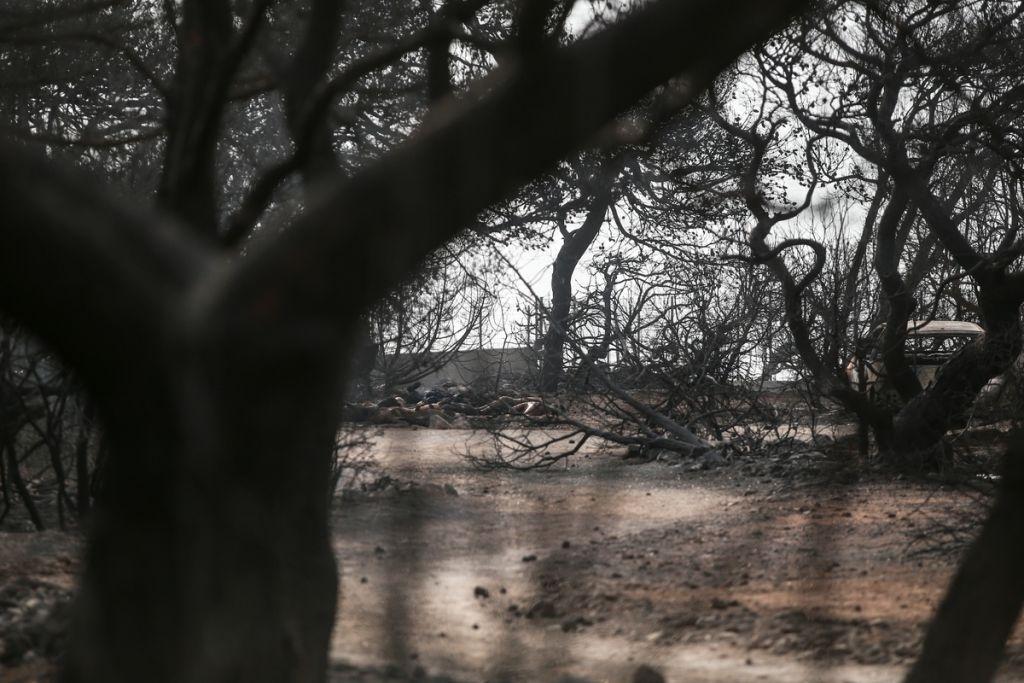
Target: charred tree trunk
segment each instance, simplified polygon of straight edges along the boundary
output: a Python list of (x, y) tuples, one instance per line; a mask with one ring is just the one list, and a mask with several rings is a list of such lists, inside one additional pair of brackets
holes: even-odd
[(1007, 288), (1000, 287), (982, 290), (982, 306), (987, 331), (982, 337), (963, 348), (941, 368), (932, 387), (916, 396), (899, 412), (894, 422), (894, 447), (899, 456), (914, 463), (933, 459), (934, 450), (948, 430), (965, 419), (980, 392), (989, 380), (1008, 369), (1021, 351), (1022, 341), (1019, 312), (1020, 301), (1015, 292)]
[(179, 44), (174, 86), (168, 96), (167, 137), (163, 170), (158, 190), (158, 198), (162, 206), (180, 217), (197, 232), (207, 238), (215, 235), (217, 216), (216, 146), (224, 103), (223, 93), (237, 64), (228, 64), (232, 39), (232, 14), (230, 4), (224, 0), (185, 0), (182, 7), (183, 40)]
[(167, 350), (160, 374), (138, 370), (137, 380), (100, 400), (111, 451), (103, 504), (96, 510), (64, 679), (68, 683), (275, 681), (319, 681), (325, 678), (329, 641), (337, 600), (336, 568), (329, 542), (327, 505), (340, 383), (335, 344), (328, 348), (280, 348), (280, 337), (271, 347), (239, 353), (238, 340)]
[(82, 410), (80, 424), (80, 430), (76, 444), (75, 451), (76, 493), (76, 506), (79, 519), (87, 517), (91, 507), (92, 500), (91, 479), (89, 461), (89, 453), (90, 439), (93, 428), (93, 422), (95, 417), (92, 402), (86, 401)]
[(887, 306), (886, 322), (881, 343), (882, 362), (885, 370), (884, 383), (896, 391), (903, 401), (909, 400), (921, 392), (921, 386), (904, 353), (907, 334), (907, 322), (915, 307), (913, 292), (899, 272), (900, 253), (897, 247), (897, 229), (906, 212), (909, 203), (905, 193), (896, 188), (879, 222), (874, 264), (881, 288), (886, 298)]
[(1019, 617), (1024, 600), (1024, 460), (1024, 443), (1019, 435), (1004, 460), (1004, 477), (995, 503), (979, 535), (967, 552), (936, 614), (930, 624), (921, 655), (906, 678), (906, 683), (979, 683), (993, 679), (1002, 657), (1006, 641)]
[(556, 392), (560, 387), (563, 375), (564, 350), (568, 334), (568, 324), (572, 299), (572, 277), (579, 262), (599, 233), (611, 200), (610, 192), (604, 191), (593, 198), (583, 225), (571, 233), (566, 235), (553, 265), (551, 280), (552, 298), (548, 318), (548, 327), (542, 343), (542, 364), (540, 387), (543, 392)]
[(25, 481), (22, 477), (15, 447), (12, 440), (8, 440), (2, 448), (7, 458), (7, 475), (10, 479), (18, 496), (21, 500), (31, 522), (36, 530), (45, 530), (45, 524)]

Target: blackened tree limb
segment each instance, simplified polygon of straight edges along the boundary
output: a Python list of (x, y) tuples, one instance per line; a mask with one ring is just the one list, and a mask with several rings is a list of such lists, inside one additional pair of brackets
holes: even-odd
[(556, 0), (523, 0), (520, 4), (517, 20), (515, 40), (516, 46), (520, 54), (527, 56), (536, 52), (538, 47), (548, 38), (546, 29), (549, 19), (556, 7)]
[(1018, 620), (1024, 600), (1024, 440), (1018, 434), (1003, 460), (1004, 473), (997, 498), (977, 538), (967, 551), (936, 614), (930, 623), (921, 654), (906, 678), (905, 683), (972, 683), (992, 680), (1001, 661), (1006, 641)]
[(307, 145), (309, 152), (302, 157), (304, 177), (307, 183), (338, 171), (338, 163), (333, 151), (331, 131), (325, 118), (305, 121), (305, 109), (308, 102), (322, 85), (334, 60), (343, 14), (344, 2), (340, 0), (312, 0), (306, 34), (296, 52), (288, 71), (288, 77), (283, 89), (288, 126), (295, 145)]
[(564, 353), (572, 299), (572, 279), (576, 268), (583, 256), (597, 237), (604, 222), (612, 197), (611, 189), (605, 185), (592, 197), (586, 218), (581, 226), (565, 236), (552, 266), (551, 283), (551, 304), (548, 314), (548, 326), (543, 340), (542, 363), (540, 385), (541, 391), (554, 392), (559, 388), (563, 374)]
[(976, 271), (979, 267), (984, 265), (983, 258), (960, 231), (956, 223), (932, 192), (924, 175), (916, 169), (912, 168), (909, 162), (904, 157), (894, 159), (890, 167), (893, 176), (912, 200), (929, 227), (933, 231), (961, 268), (968, 271)]
[[(812, 176), (812, 181), (802, 202), (789, 211), (772, 213), (758, 189), (758, 183), (769, 145), (778, 123), (774, 122), (763, 135), (757, 132), (758, 120), (746, 128), (730, 121), (715, 108), (711, 112), (717, 124), (732, 135), (744, 141), (751, 149), (751, 156), (740, 177), (740, 193), (755, 222), (746, 239), (752, 256), (740, 258), (766, 265), (782, 286), (785, 322), (801, 360), (823, 392), (859, 416), (864, 423), (871, 425), (880, 441), (887, 441), (891, 427), (891, 414), (870, 401), (850, 384), (840, 364), (829, 364), (826, 360), (837, 360), (828, 354), (818, 354), (804, 310), (804, 292), (817, 278), (826, 264), (825, 246), (815, 240), (804, 238), (783, 240), (773, 247), (767, 243), (772, 229), (781, 222), (792, 219), (809, 206), (818, 181), (818, 176), (811, 152), (813, 140), (807, 142), (805, 153)], [(780, 254), (787, 249), (803, 246), (812, 248), (816, 260), (806, 274), (798, 281)]]
[(103, 11), (119, 5), (127, 4), (127, 0), (97, 0), (99, 1), (75, 3), (69, 7), (65, 6), (53, 5), (30, 9), (13, 9), (6, 6), (3, 11), (3, 21), (0, 25), (0, 33), (38, 28), (64, 21)]
[(148, 82), (159, 95), (166, 99), (169, 95), (169, 88), (140, 54), (122, 40), (103, 33), (88, 31), (72, 31), (50, 32), (37, 35), (17, 33), (12, 36), (0, 29), (0, 43), (15, 45), (48, 44), (62, 45), (71, 42), (90, 43), (106, 49), (119, 56)]
[(21, 149), (5, 145), (0, 147), (0, 198), (6, 210), (0, 220), (0, 308), (26, 324), (82, 372), (94, 389), (102, 389), (122, 376), (124, 368), (141, 355), (139, 349), (157, 342), (165, 325), (174, 324), (174, 306), (208, 264), (207, 253), (180, 237), (178, 225), (160, 224), (151, 216), (134, 213), (105, 198), (105, 194), (77, 174), (58, 173), (49, 163)]
[(256, 0), (242, 28), (236, 32), (233, 28), (234, 14), (228, 0), (184, 0), (181, 37), (175, 81), (168, 99), (166, 152), (158, 196), (163, 207), (187, 222), (194, 232), (210, 240), (215, 238), (218, 219), (216, 152), (222, 118), (231, 84), (263, 21), (266, 9), (272, 0)]
[[(487, 83), (487, 95), (448, 105), (449, 111), (407, 144), (329, 192), (294, 227), (248, 259), (235, 263), (236, 274), (219, 273), (223, 298), (243, 294), (248, 302), (236, 315), (305, 317), (347, 324), (430, 251), (472, 221), (477, 213), (591, 138), (613, 117), (657, 84), (686, 69), (694, 83), (706, 85), (721, 68), (756, 41), (768, 36), (804, 5), (800, 0), (704, 2), (659, 2), (572, 48), (549, 49), (528, 68), (509, 66)], [(0, 227), (0, 307), (22, 320), (96, 384), (107, 385), (141, 344), (158, 340), (179, 299), (190, 289), (209, 289), (214, 281), (195, 285), (213, 258), (203, 248), (153, 223), (161, 220), (134, 214), (107, 200), (89, 184), (54, 171), (48, 164), (7, 146), (0, 155), (0, 193), (7, 208)]]
[(915, 306), (914, 294), (898, 271), (902, 255), (897, 245), (897, 230), (908, 209), (909, 202), (905, 192), (895, 189), (879, 221), (874, 264), (881, 288), (888, 302), (885, 328), (881, 342), (882, 361), (884, 366), (886, 381), (905, 402), (922, 391), (922, 387), (905, 354), (905, 343), (907, 335), (907, 323)]
[(415, 138), (328, 193), (290, 229), (240, 264), (224, 301), (280, 302), (272, 306), (229, 307), (239, 315), (302, 316), (344, 324), (354, 319), (366, 306), (412, 269), (426, 254), (455, 235), (485, 207), (501, 199), (570, 152), (586, 144), (610, 120), (657, 85), (685, 70), (702, 91), (718, 72), (752, 44), (768, 36), (804, 5), (799, 0), (658, 2), (593, 37), (563, 49), (548, 48), (528, 64), (509, 64), (483, 85), (487, 93), (448, 103)]
[(283, 182), (305, 166), (317, 148), (319, 133), (327, 125), (331, 106), (336, 99), (348, 92), (364, 77), (395, 62), (407, 54), (434, 44), (439, 41), (450, 42), (453, 23), (469, 16), (484, 4), (485, 0), (466, 0), (460, 3), (450, 4), (424, 29), (389, 46), (355, 60), (328, 82), (320, 84), (306, 99), (301, 109), (289, 113), (289, 126), (293, 134), (294, 149), (291, 154), (268, 167), (252, 184), (240, 206), (227, 222), (221, 241), (229, 246), (238, 244), (248, 236)]

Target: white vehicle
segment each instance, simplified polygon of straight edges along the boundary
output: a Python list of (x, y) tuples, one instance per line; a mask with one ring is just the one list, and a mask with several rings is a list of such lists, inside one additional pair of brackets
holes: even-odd
[[(939, 369), (962, 347), (985, 333), (980, 325), (969, 322), (944, 320), (916, 321), (907, 322), (907, 335), (905, 345), (905, 356), (923, 388), (930, 386), (934, 381)], [(872, 330), (866, 338), (864, 358), (852, 357), (848, 363), (846, 369), (847, 376), (852, 385), (873, 394), (884, 391), (885, 379), (885, 370), (880, 347), (885, 325), (880, 325)], [(999, 387), (998, 378), (991, 381), (985, 391)]]

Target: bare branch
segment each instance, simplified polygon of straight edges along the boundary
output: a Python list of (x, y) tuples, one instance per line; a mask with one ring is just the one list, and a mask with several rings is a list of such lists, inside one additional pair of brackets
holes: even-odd
[[(745, 0), (722, 2), (661, 2), (644, 9), (607, 30), (568, 48), (548, 50), (528, 65), (509, 65), (487, 81), (488, 95), (451, 103), (415, 138), (337, 188), (290, 229), (239, 266), (240, 271), (224, 301), (225, 307), (238, 310), (226, 301), (265, 299), (269, 287), (282, 306), (262, 309), (263, 314), (303, 316), (346, 322), (353, 319), (384, 289), (402, 278), (423, 256), (471, 222), (478, 211), (501, 198), (575, 148), (584, 145), (609, 120), (656, 85), (685, 69), (706, 86), (718, 71), (755, 41), (767, 36), (803, 4), (794, 0), (755, 3)], [(352, 264), (351, 254), (367, 254), (360, 263)]]

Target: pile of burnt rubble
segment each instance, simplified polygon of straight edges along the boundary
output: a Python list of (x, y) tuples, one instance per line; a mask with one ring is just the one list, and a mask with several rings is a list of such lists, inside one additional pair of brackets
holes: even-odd
[(426, 389), (417, 384), (409, 387), (401, 393), (388, 396), (377, 402), (368, 401), (346, 404), (344, 414), (345, 421), (387, 425), (411, 425), (438, 429), (459, 428), (463, 429), (484, 428), (492, 424), (495, 419), (520, 416), (534, 420), (552, 418), (558, 413), (540, 397), (528, 395), (484, 395), (467, 386), (448, 383)]

